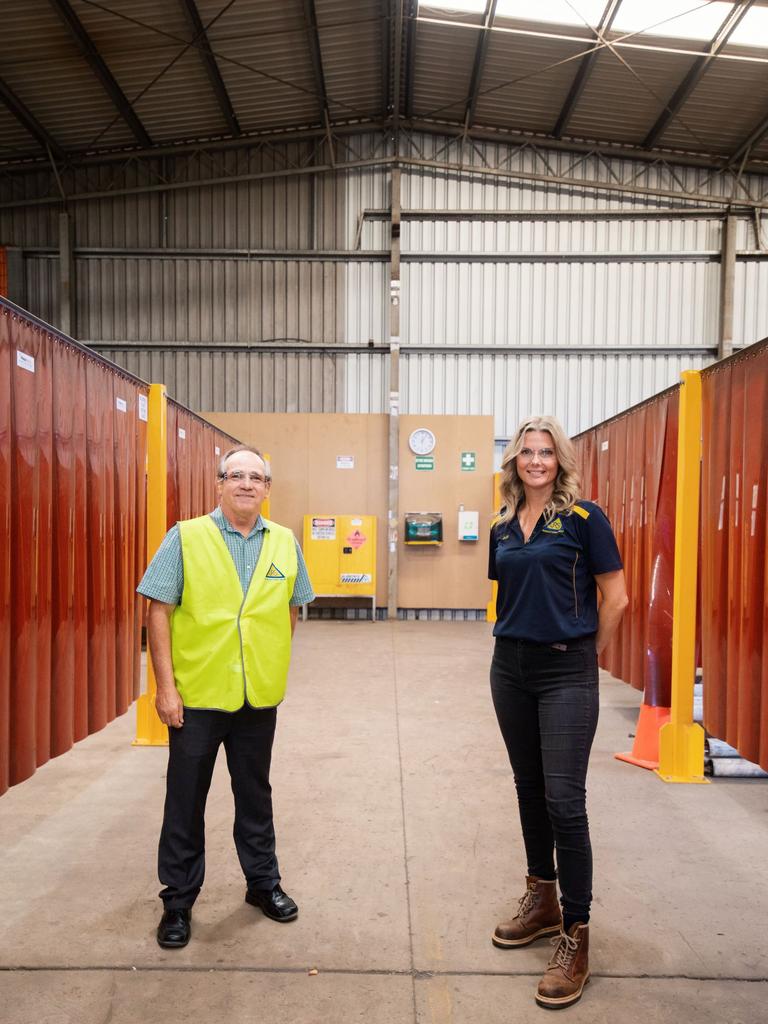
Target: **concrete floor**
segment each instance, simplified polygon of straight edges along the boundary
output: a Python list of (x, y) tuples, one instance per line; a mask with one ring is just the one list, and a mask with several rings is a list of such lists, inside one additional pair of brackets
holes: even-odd
[[(551, 949), (546, 940), (522, 950), (497, 950), (489, 943), (493, 927), (520, 895), (524, 864), (511, 775), (494, 718), (487, 685), (491, 627), (481, 622), (314, 622), (299, 625), (288, 699), (280, 710), (273, 776), (279, 854), (285, 887), (301, 905), (298, 922), (277, 925), (243, 902), (244, 886), (231, 839), (231, 799), (223, 756), (217, 766), (208, 812), (208, 880), (193, 914), (193, 940), (184, 951), (160, 951), (154, 939), (158, 913), (155, 855), (163, 796), (166, 750), (131, 747), (135, 716), (132, 711), (0, 798), (0, 1020), (5, 1024), (174, 1024), (178, 1021), (283, 1024), (364, 1021), (368, 1024), (503, 1024), (543, 1020), (532, 996)], [(666, 786), (651, 773), (615, 761), (612, 753), (630, 748), (640, 695), (606, 675), (589, 785), (597, 893), (592, 922), (592, 979), (580, 1004), (564, 1012), (571, 1023), (609, 1024), (763, 1024), (768, 1018), (768, 829), (768, 789), (764, 782), (717, 780), (710, 786)]]

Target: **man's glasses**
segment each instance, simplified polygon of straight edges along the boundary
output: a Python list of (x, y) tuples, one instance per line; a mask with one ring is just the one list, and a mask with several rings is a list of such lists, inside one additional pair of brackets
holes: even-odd
[(519, 455), (524, 461), (532, 461), (536, 455), (540, 461), (545, 462), (550, 461), (555, 458), (555, 451), (551, 448), (544, 448), (536, 450), (525, 447), (520, 450)]
[(246, 480), (253, 484), (264, 484), (266, 481), (264, 477), (257, 473), (247, 473), (243, 471), (226, 472), (220, 475), (220, 480), (228, 480), (232, 482), (240, 483)]

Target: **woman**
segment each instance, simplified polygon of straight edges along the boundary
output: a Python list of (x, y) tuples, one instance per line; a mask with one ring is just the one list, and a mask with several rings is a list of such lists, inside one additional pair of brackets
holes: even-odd
[[(503, 455), (501, 481), (503, 507), (491, 530), (489, 577), (498, 582), (496, 638), (491, 670), (491, 689), (498, 721), (514, 773), (527, 860), (527, 886), (514, 919), (498, 924), (492, 943), (502, 949), (524, 946), (543, 936), (557, 933), (555, 952), (538, 987), (536, 1002), (555, 1009), (577, 1002), (589, 977), (588, 951), (592, 874), (592, 859), (585, 800), (587, 763), (598, 717), (598, 653), (610, 642), (628, 602), (621, 559), (609, 522), (597, 504), (579, 499), (579, 480), (573, 446), (555, 417), (530, 418), (522, 423)], [(561, 890), (562, 916), (557, 898), (557, 881)], [(597, 589), (602, 598), (598, 612)]]

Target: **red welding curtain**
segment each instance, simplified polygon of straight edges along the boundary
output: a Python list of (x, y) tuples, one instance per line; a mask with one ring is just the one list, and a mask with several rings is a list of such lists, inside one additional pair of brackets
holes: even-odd
[(615, 638), (600, 658), (602, 667), (644, 693), (644, 702), (652, 706), (669, 706), (671, 685), (671, 623), (674, 562), (674, 534), (679, 388), (675, 387), (615, 418), (594, 427), (575, 438), (584, 496), (600, 504), (612, 523), (624, 565), (630, 604)]
[(704, 688), (704, 725), (708, 732), (735, 747), (742, 756), (768, 770), (768, 669), (764, 655), (766, 630), (768, 626), (768, 562), (766, 558), (766, 488), (768, 484), (768, 343), (764, 342), (702, 373), (703, 441), (701, 535), (702, 584), (701, 589), (702, 658)]
[(4, 527), (0, 544), (0, 792), (30, 776), (39, 766), (124, 711), (135, 694), (140, 650), (139, 605), (133, 595), (143, 542), (143, 520), (146, 431), (136, 411), (147, 388), (0, 300), (0, 514)]

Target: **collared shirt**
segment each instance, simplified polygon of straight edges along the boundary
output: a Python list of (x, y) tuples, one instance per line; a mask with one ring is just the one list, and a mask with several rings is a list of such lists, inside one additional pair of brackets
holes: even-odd
[[(180, 604), (184, 587), (183, 560), (178, 525), (169, 530), (154, 556), (137, 588), (138, 592), (147, 598), (174, 605)], [(260, 515), (249, 535), (245, 537), (228, 522), (221, 509), (217, 507), (210, 515), (222, 534), (223, 539), (233, 559), (244, 594), (246, 593), (263, 546), (264, 532), (268, 528)], [(290, 605), (297, 606), (311, 602), (315, 597), (299, 544), (295, 540), (297, 556), (297, 573)]]
[(489, 559), (489, 578), (498, 581), (497, 619), (493, 632), (495, 636), (548, 644), (578, 639), (596, 633), (598, 627), (596, 575), (621, 569), (622, 561), (609, 521), (598, 505), (589, 501), (579, 501), (569, 513), (561, 513), (548, 523), (541, 516), (526, 543), (516, 515), (511, 521), (494, 525), (491, 531)]

